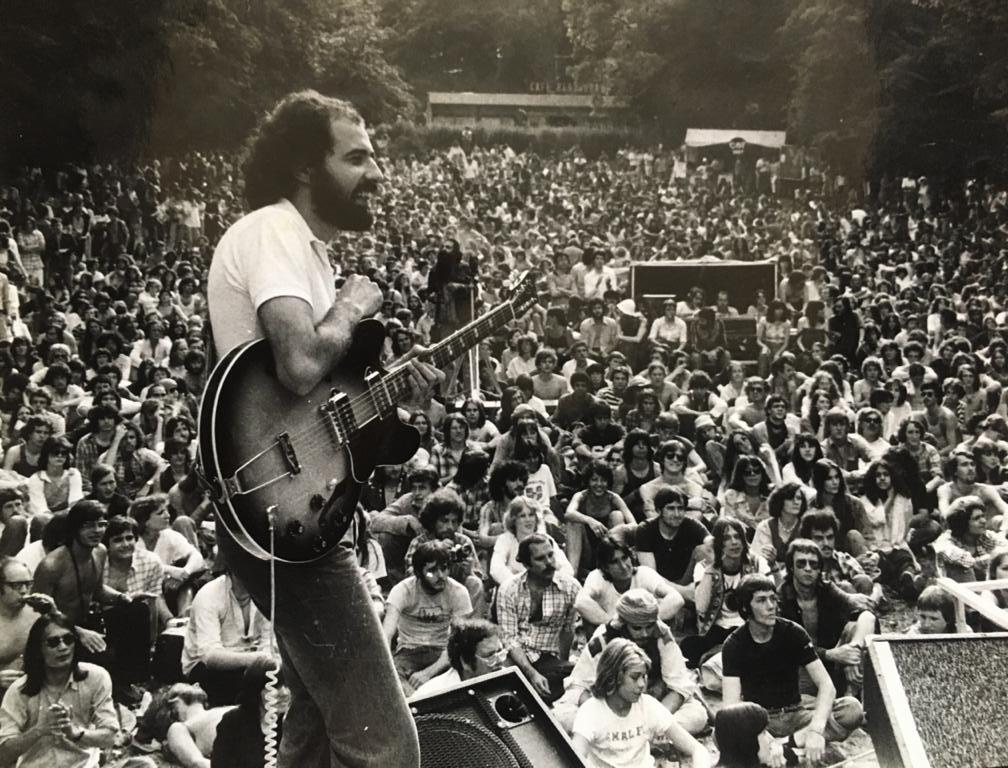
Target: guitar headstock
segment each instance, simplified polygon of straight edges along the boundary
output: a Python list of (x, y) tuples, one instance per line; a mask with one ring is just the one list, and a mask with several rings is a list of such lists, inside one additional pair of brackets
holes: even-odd
[(510, 302), (515, 316), (520, 317), (533, 307), (537, 303), (539, 299), (536, 282), (536, 274), (532, 271), (528, 271), (511, 290)]

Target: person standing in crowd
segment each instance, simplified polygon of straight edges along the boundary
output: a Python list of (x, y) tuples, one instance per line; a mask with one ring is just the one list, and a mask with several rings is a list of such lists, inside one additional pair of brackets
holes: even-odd
[[(230, 228), (218, 244), (209, 274), (207, 296), (217, 353), (221, 358), (243, 341), (265, 337), (271, 341), (280, 383), (292, 393), (306, 395), (345, 357), (355, 325), (379, 309), (382, 294), (365, 276), (349, 275), (337, 293), (324, 243), (341, 230), (368, 230), (374, 220), (368, 202), (384, 179), (359, 113), (347, 102), (306, 91), (288, 95), (257, 128), (245, 168), (245, 193), (253, 211)], [(280, 744), (281, 766), (299, 765), (324, 744), (334, 761), (387, 766), (414, 766), (419, 762), (415, 730), (399, 688), (390, 654), (364, 588), (352, 551), (339, 549), (312, 566), (277, 567), (274, 625), (285, 660), (285, 673), (292, 695), (288, 727)], [(269, 606), (267, 564), (248, 555), (223, 530), (217, 541), (237, 579), (243, 582), (259, 606)], [(407, 364), (415, 390), (427, 390), (441, 377), (430, 365), (415, 360)], [(324, 595), (330, 610), (316, 603)]]

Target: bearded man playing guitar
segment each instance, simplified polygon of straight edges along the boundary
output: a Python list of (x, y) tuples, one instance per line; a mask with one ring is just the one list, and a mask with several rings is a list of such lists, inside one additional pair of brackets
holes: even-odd
[[(341, 230), (366, 231), (374, 221), (368, 204), (383, 178), (362, 118), (350, 103), (305, 90), (285, 97), (258, 127), (251, 140), (244, 169), (246, 198), (252, 211), (229, 228), (216, 248), (208, 278), (208, 303), (216, 350), (221, 359), (249, 341), (266, 338), (273, 362), (267, 367), (279, 385), (239, 419), (227, 403), (248, 396), (243, 387), (223, 398), (208, 385), (200, 433), (209, 419), (219, 436), (226, 430), (238, 435), (239, 444), (266, 434), (272, 442), (231, 469), (234, 474), (215, 487), (218, 512), (255, 492), (265, 499), (248, 518), (269, 528), (259, 548), (234, 534), (241, 524), (218, 525), (218, 542), (229, 568), (265, 613), (274, 601), (273, 622), (292, 698), (278, 754), (281, 768), (417, 767), (420, 761), (416, 730), (399, 685), (392, 659), (351, 549), (337, 545), (344, 513), (318, 493), (307, 495), (305, 524), (291, 517), (277, 527), (275, 515), (300, 510), (295, 481), (304, 478), (302, 461), (324, 447), (338, 446), (327, 488), (352, 509), (364, 463), (352, 449), (350, 432), (364, 431), (354, 413), (362, 399), (326, 399), (307, 410), (325, 415), (332, 427), (328, 442), (283, 421), (282, 406), (326, 386), (336, 370), (359, 357), (361, 329), (377, 324), (367, 319), (379, 309), (383, 295), (368, 278), (352, 274), (337, 291), (325, 244)], [(418, 398), (443, 376), (415, 352), (398, 370), (398, 391), (382, 383), (388, 402), (375, 427), (401, 441), (395, 407), (405, 389)], [(209, 476), (227, 462), (227, 456), (201, 436), (201, 458)], [(293, 552), (302, 543), (314, 554), (302, 560), (273, 558), (273, 541)], [(246, 476), (272, 464), (287, 467), (279, 477), (267, 477), (252, 487)], [(360, 361), (361, 380), (372, 368), (369, 361)]]

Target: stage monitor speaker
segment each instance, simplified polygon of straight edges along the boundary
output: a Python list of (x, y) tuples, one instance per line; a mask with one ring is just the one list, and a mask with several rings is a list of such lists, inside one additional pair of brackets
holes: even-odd
[(871, 736), (879, 764), (885, 768), (994, 768), (1008, 765), (1008, 730), (1005, 726), (1008, 709), (1008, 632), (971, 635), (883, 635), (868, 639), (868, 659), (864, 679), (864, 701), (867, 719), (865, 729)]
[(583, 764), (564, 731), (521, 673), (514, 666), (467, 680), (452, 689), (409, 701), (418, 731), (421, 754), (421, 768), (582, 768)]

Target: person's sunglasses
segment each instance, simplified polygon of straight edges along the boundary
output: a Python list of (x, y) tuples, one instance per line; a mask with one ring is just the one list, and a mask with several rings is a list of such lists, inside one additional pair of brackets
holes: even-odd
[(758, 476), (762, 473), (758, 468), (754, 468), (750, 467), (744, 469), (744, 474), (748, 476)]
[(796, 559), (794, 562), (794, 568), (797, 570), (801, 569), (812, 570), (818, 570), (820, 567), (820, 563), (814, 559), (800, 560)]
[(65, 634), (52, 636), (45, 639), (46, 646), (51, 649), (56, 649), (63, 646), (69, 647), (73, 647), (76, 642), (76, 638), (73, 634), (67, 633)]

